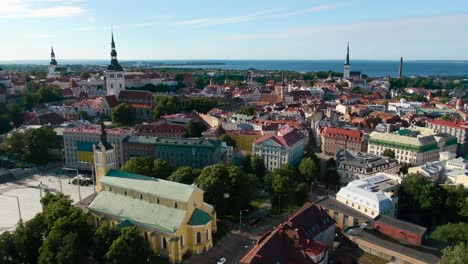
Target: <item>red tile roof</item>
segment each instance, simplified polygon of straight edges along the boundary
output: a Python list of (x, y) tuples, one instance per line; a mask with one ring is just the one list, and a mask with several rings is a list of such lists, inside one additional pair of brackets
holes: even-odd
[(313, 264), (314, 263), (310, 257), (318, 256), (328, 249), (328, 246), (319, 241), (313, 241), (317, 236), (335, 224), (333, 220), (322, 208), (311, 203), (307, 203), (286, 221), (270, 232), (266, 234), (258, 240), (255, 246), (241, 259), (239, 263), (244, 264), (290, 263), (298, 264), (307, 263)]
[(290, 132), (282, 136), (271, 135), (266, 135), (256, 140), (254, 143), (257, 144), (264, 142), (271, 139), (272, 140), (283, 146), (292, 146), (305, 137), (305, 135), (299, 131), (294, 129)]
[(152, 94), (150, 92), (146, 91), (128, 91), (124, 90), (119, 93), (119, 101), (132, 100), (153, 100)]
[(322, 132), (322, 136), (329, 138), (343, 139), (343, 138), (348, 140), (361, 141), (363, 140), (364, 133), (361, 131), (345, 129), (341, 128), (331, 127), (325, 127)]
[(449, 121), (438, 119), (433, 119), (431, 120), (427, 120), (427, 123), (434, 124), (442, 126), (446, 126), (460, 129), (467, 130), (468, 130), (468, 122), (459, 122)]
[(118, 103), (117, 99), (115, 95), (108, 95), (104, 97), (104, 98), (109, 106), (110, 108), (114, 108), (114, 107), (118, 106), (119, 102)]

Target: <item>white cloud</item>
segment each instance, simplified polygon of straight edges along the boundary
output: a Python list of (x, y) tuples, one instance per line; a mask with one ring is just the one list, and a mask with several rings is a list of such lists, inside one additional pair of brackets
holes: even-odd
[[(82, 14), (86, 11), (83, 7), (73, 4), (80, 1), (68, 0), (61, 1), (59, 0), (2, 0), (0, 3), (0, 18), (5, 19), (33, 18), (56, 17), (64, 17), (78, 15)], [(53, 3), (53, 5), (49, 4)]]
[(222, 17), (202, 18), (194, 19), (178, 21), (173, 22), (173, 24), (180, 25), (196, 25), (205, 26), (216, 25), (233, 24), (250, 21), (265, 17), (266, 14), (271, 13), (271, 11), (262, 11), (264, 12), (259, 12), (245, 15), (226, 17)]
[(299, 10), (289, 12), (279, 15), (281, 17), (288, 17), (302, 15), (310, 13), (314, 13), (324, 11), (337, 9), (343, 5), (334, 4), (332, 5), (321, 5)]

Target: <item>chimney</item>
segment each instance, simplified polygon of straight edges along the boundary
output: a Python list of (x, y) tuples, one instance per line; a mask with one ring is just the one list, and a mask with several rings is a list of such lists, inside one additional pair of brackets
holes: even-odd
[(400, 60), (399, 69), (399, 73), (398, 78), (402, 78), (403, 64), (403, 57), (401, 57)]

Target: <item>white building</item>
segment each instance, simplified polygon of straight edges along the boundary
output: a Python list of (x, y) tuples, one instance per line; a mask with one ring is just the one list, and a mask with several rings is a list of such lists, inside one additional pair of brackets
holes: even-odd
[(412, 167), (408, 169), (408, 173), (413, 174), (419, 174), (427, 177), (432, 180), (439, 181), (447, 181), (454, 184), (462, 184), (466, 189), (468, 186), (468, 161), (462, 158), (455, 158), (455, 154), (445, 152), (440, 154), (440, 161), (431, 162), (420, 166)]
[(368, 178), (352, 181), (346, 186), (340, 189), (340, 191), (336, 194), (336, 198), (338, 201), (359, 211), (370, 217), (375, 218), (380, 214), (395, 217), (397, 212), (398, 198), (396, 194), (398, 192), (399, 182), (399, 178), (385, 173), (381, 173)]
[(370, 134), (368, 148), (368, 153), (382, 156), (384, 151), (388, 149), (392, 150), (395, 154), (395, 158), (401, 163), (416, 165), (426, 164), (425, 163), (439, 160), (439, 153), (447, 151), (455, 153), (457, 148), (457, 139), (449, 134), (443, 133), (438, 134), (430, 129), (415, 127), (408, 129), (401, 129), (394, 133), (384, 133), (375, 131)]
[(268, 134), (256, 140), (252, 146), (252, 154), (263, 158), (266, 168), (270, 171), (274, 169), (279, 168), (283, 165), (287, 164), (296, 165), (302, 160), (304, 153), (304, 147), (306, 138), (301, 131), (294, 129), (288, 133), (282, 135)]

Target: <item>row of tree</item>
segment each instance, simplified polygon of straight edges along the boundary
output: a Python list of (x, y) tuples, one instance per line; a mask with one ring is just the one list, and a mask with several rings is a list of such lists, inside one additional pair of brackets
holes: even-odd
[(113, 226), (103, 225), (97, 228), (88, 224), (86, 215), (77, 207), (72, 206), (70, 198), (62, 194), (47, 193), (41, 201), (43, 212), (38, 214), (32, 219), (24, 223), (20, 222), (15, 230), (11, 232), (7, 231), (0, 235), (0, 263), (9, 264), (23, 263), (56, 264), (103, 263), (145, 263), (151, 252), (147, 244), (135, 227), (121, 229)]
[(420, 175), (409, 175), (402, 180), (399, 197), (399, 210), (398, 214), (400, 218), (423, 225), (431, 229), (450, 222), (457, 222), (466, 220), (468, 216), (468, 190), (465, 190), (462, 185), (456, 186), (449, 185), (443, 186), (432, 183), (427, 177)]
[(190, 112), (195, 111), (201, 113), (206, 113), (212, 109), (218, 106), (217, 102), (211, 99), (207, 98), (187, 98), (179, 99), (174, 96), (155, 96), (154, 101), (155, 99), (156, 106), (153, 112), (153, 117), (157, 119), (158, 118), (163, 115), (172, 114), (183, 112)]
[(24, 93), (23, 102), (26, 108), (30, 109), (34, 106), (40, 103), (45, 103), (59, 101), (63, 100), (63, 96), (61, 91), (58, 87), (49, 85), (47, 86), (39, 86), (30, 82), (27, 86), (28, 87)]
[(13, 131), (10, 136), (5, 138), (5, 141), (0, 145), (0, 149), (8, 156), (25, 161), (40, 164), (50, 162), (49, 149), (60, 149), (63, 143), (61, 137), (54, 131), (52, 127), (47, 126), (43, 126), (36, 129), (29, 129), (23, 132), (21, 131)]

